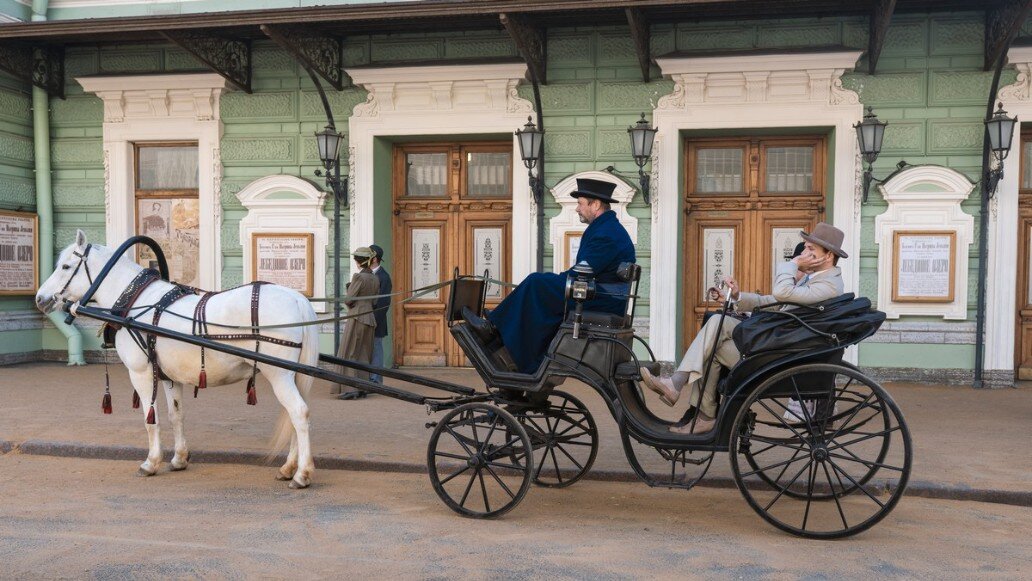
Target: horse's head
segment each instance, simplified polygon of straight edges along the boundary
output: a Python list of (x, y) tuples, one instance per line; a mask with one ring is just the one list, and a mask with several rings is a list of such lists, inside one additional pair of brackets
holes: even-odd
[(56, 309), (64, 300), (75, 301), (82, 297), (91, 285), (93, 279), (107, 261), (109, 253), (104, 247), (91, 245), (87, 242), (86, 235), (82, 230), (77, 230), (75, 241), (60, 253), (53, 273), (41, 286), (35, 296), (36, 305), (43, 313), (49, 313)]

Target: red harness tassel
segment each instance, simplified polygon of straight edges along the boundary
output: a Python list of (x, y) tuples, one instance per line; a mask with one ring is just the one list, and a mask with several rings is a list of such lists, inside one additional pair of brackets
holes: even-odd
[(139, 409), (141, 404), (141, 401), (137, 392), (134, 389), (132, 399), (132, 408), (135, 409)]
[(198, 389), (206, 389), (207, 385), (206, 384), (206, 371), (202, 368), (199, 374), (198, 383)]
[(152, 425), (156, 424), (156, 420), (155, 409), (154, 405), (152, 404), (149, 409), (147, 414), (146, 421), (147, 424)]
[(102, 409), (104, 414), (112, 414), (112, 402), (110, 392), (108, 389), (106, 389), (102, 399)]
[(254, 376), (249, 379), (247, 386), (247, 404), (252, 406), (257, 404), (257, 401)]

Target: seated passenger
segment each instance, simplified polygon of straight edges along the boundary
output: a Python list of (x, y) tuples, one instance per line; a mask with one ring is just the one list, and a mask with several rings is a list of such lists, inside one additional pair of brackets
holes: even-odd
[[(497, 306), (485, 320), (465, 309), (463, 317), (484, 344), (490, 344), (500, 338), (521, 373), (533, 374), (543, 360), (549, 345), (561, 325), (565, 306), (565, 283), (568, 272), (559, 273), (532, 273)], [(589, 179), (577, 179), (577, 189), (571, 195), (578, 200), (576, 211), (582, 223), (589, 224), (582, 236), (575, 263), (586, 261), (593, 269), (598, 293), (594, 299), (585, 303), (584, 310), (620, 314), (624, 313), (627, 298), (609, 295), (628, 292), (629, 286), (618, 278), (617, 271), (622, 262), (635, 262), (634, 246), (626, 230), (620, 223), (610, 205), (617, 201), (611, 196), (617, 185), (611, 182)]]
[[(731, 368), (740, 360), (740, 354), (732, 338), (732, 331), (741, 321), (733, 317), (725, 317), (721, 326), (721, 316), (712, 316), (706, 322), (687, 351), (674, 374), (668, 378), (655, 377), (644, 367), (640, 368), (644, 384), (659, 395), (664, 402), (672, 406), (676, 404), (686, 384), (692, 384), (691, 405), (697, 409), (698, 416), (693, 429), (691, 423), (669, 428), (672, 432), (684, 434), (707, 432), (714, 426), (718, 401), (717, 386), (721, 366)], [(818, 223), (812, 234), (800, 233), (805, 242), (802, 254), (778, 266), (772, 296), (740, 292), (738, 283), (730, 277), (725, 277), (725, 283), (730, 287), (736, 310), (744, 313), (761, 306), (779, 302), (788, 302), (800, 304), (815, 304), (841, 295), (844, 289), (840, 270), (837, 266), (839, 258), (847, 258), (847, 254), (840, 248), (845, 237), (842, 231), (826, 223)], [(699, 394), (699, 380), (715, 346), (716, 354), (705, 385)]]

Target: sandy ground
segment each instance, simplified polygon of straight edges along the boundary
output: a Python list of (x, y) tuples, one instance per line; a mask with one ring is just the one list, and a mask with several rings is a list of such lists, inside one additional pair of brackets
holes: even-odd
[(136, 463), (29, 456), (12, 453), (0, 457), (0, 579), (58, 578), (141, 579), (158, 578), (336, 578), (360, 575), (371, 578), (648, 579), (922, 579), (1027, 578), (1032, 558), (1032, 509), (990, 504), (906, 498), (884, 522), (855, 538), (839, 541), (808, 541), (784, 534), (763, 523), (734, 490), (697, 489), (689, 493), (650, 489), (634, 484), (585, 481), (567, 490), (533, 489), (518, 508), (500, 520), (469, 520), (453, 514), (438, 500), (424, 476), (324, 470), (315, 486), (305, 491), (290, 491), (264, 468), (230, 465), (193, 465), (189, 470), (143, 478), (135, 476)]
[[(1032, 490), (1032, 457), (1025, 448), (1032, 439), (1032, 389), (976, 390), (961, 387), (890, 385), (888, 389), (904, 412), (913, 435), (915, 454), (912, 482), (942, 484), (957, 487), (1026, 492)], [(43, 363), (0, 367), (0, 440), (19, 442), (31, 439), (94, 444), (146, 446), (142, 410), (132, 410), (128, 374), (120, 364), (110, 365), (115, 414), (105, 416), (99, 411), (104, 382), (104, 366), (71, 367)], [(351, 459), (424, 465), (429, 431), (424, 426), (429, 418), (422, 407), (378, 396), (347, 403), (330, 398), (328, 384), (317, 381), (311, 395), (313, 451)], [(195, 400), (190, 393), (184, 403), (188, 446), (198, 450), (240, 449), (265, 452), (279, 407), (267, 384), (259, 378), (258, 406), (246, 406), (244, 384), (207, 389)], [(594, 470), (629, 471), (615, 423), (600, 397), (584, 385), (572, 381), (561, 387), (584, 399), (596, 418), (601, 442)], [(479, 378), (472, 370), (438, 369), (415, 372), (483, 389)], [(726, 455), (716, 456), (710, 475), (731, 476)], [(679, 416), (683, 404), (673, 411), (656, 400), (653, 406), (669, 415)], [(171, 445), (171, 429), (164, 429), (161, 436), (166, 448)], [(164, 402), (159, 407), (159, 420), (167, 427)]]

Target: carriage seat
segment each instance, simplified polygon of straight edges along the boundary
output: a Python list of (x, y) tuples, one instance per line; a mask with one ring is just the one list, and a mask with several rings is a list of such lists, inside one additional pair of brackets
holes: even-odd
[[(628, 327), (626, 316), (617, 314), (592, 311), (582, 311), (582, 324), (600, 327), (613, 328), (620, 329)], [(572, 310), (567, 313), (566, 322), (572, 324), (574, 319), (575, 314)]]

